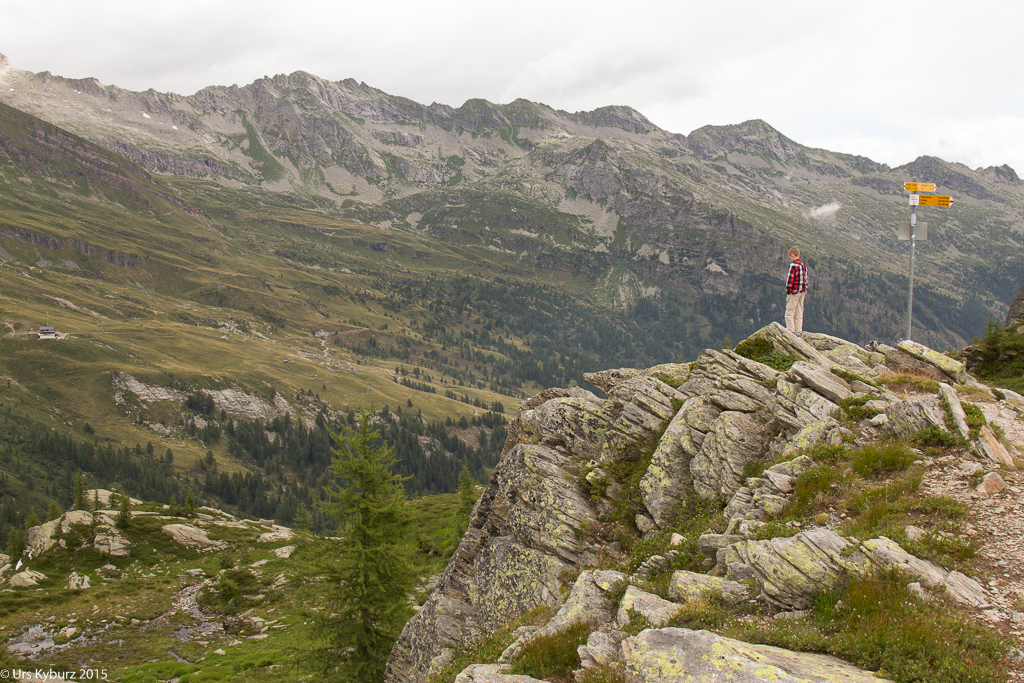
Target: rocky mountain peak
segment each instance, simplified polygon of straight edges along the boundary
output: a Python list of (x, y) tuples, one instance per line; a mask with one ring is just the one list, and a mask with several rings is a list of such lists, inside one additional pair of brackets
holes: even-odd
[(807, 148), (791, 140), (762, 120), (756, 119), (737, 124), (718, 126), (705, 126), (690, 133), (686, 138), (689, 147), (700, 157), (707, 160), (726, 155), (731, 151), (740, 150), (763, 155), (771, 159), (788, 162), (799, 160)]

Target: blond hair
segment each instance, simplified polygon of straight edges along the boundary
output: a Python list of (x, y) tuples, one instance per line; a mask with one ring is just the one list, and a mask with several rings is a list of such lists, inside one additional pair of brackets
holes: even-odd
[(789, 256), (799, 258), (800, 256), (800, 250), (798, 247), (794, 246), (789, 251)]

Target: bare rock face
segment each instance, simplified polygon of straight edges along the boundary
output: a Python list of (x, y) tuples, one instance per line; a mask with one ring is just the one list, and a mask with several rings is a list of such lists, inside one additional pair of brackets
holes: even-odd
[(1024, 288), (1016, 295), (1010, 306), (1005, 319), (1005, 323), (1006, 327), (1017, 326), (1024, 324)]
[[(293, 412), (290, 406), (284, 398), (277, 394), (271, 403), (261, 398), (232, 389), (210, 390), (203, 389), (202, 392), (212, 397), (215, 406), (218, 411), (222, 410), (232, 417), (254, 419), (271, 420), (284, 414)], [(163, 387), (149, 386), (124, 373), (115, 373), (110, 381), (114, 389), (128, 391), (136, 395), (139, 400), (148, 403), (160, 401), (168, 401), (182, 404), (186, 398), (185, 392)]]
[(163, 532), (171, 537), (175, 541), (184, 545), (203, 548), (219, 548), (226, 547), (226, 543), (222, 541), (210, 540), (204, 531), (194, 526), (185, 524), (169, 524), (162, 527)]
[(68, 577), (67, 588), (69, 590), (83, 590), (91, 587), (91, 583), (89, 577), (86, 575), (81, 575), (76, 572), (74, 572)]
[(754, 645), (719, 636), (709, 632), (675, 628), (645, 630), (637, 636), (624, 640), (622, 646), (626, 668), (626, 679), (632, 683), (674, 683), (678, 681), (729, 681), (733, 683), (878, 683), (885, 680), (850, 664), (828, 656), (793, 652), (766, 645)]
[(42, 573), (30, 570), (25, 570), (12, 576), (7, 584), (12, 588), (33, 588), (38, 586), (39, 582), (47, 578)]
[(391, 654), (386, 679), (394, 683), (420, 682), (444, 663), (455, 649), (541, 604), (558, 607), (567, 579), (577, 567), (596, 564), (599, 549), (586, 542), (587, 529), (598, 522), (597, 507), (579, 485), (582, 465), (591, 459), (600, 462), (622, 458), (654, 442), (686, 398), (660, 379), (624, 373), (601, 383), (608, 388), (609, 399), (603, 400), (584, 390), (549, 390), (527, 402), (509, 427), (509, 439), (487, 490), (478, 502), (468, 530), (433, 594), (405, 627)]

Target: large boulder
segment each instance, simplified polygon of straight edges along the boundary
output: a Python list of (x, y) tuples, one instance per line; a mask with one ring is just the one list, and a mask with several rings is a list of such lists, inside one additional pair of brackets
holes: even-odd
[(227, 546), (226, 542), (209, 539), (205, 531), (194, 526), (186, 524), (169, 524), (162, 527), (162, 531), (169, 536), (175, 541), (183, 545), (204, 548), (222, 548)]
[(750, 644), (716, 635), (710, 632), (676, 628), (647, 629), (635, 637), (625, 639), (622, 644), (627, 680), (631, 683), (729, 682), (734, 683), (879, 683), (885, 680), (839, 659), (823, 655), (794, 652), (770, 646)]
[(44, 580), (46, 576), (39, 572), (27, 569), (14, 575), (9, 579), (8, 585), (12, 588), (33, 588), (38, 586), (40, 581)]
[(621, 629), (629, 625), (631, 620), (631, 611), (639, 614), (652, 626), (657, 627), (666, 624), (682, 610), (682, 605), (662, 599), (658, 596), (643, 591), (633, 586), (629, 586), (621, 599), (615, 621), (615, 626)]
[(945, 592), (958, 602), (973, 607), (987, 607), (989, 602), (982, 585), (975, 580), (957, 571), (947, 571), (935, 564), (912, 555), (892, 540), (883, 536), (863, 542), (861, 547), (871, 561), (881, 567), (896, 567), (909, 575), (920, 579), (928, 584), (944, 588)]
[(747, 599), (751, 592), (745, 585), (719, 577), (681, 570), (673, 573), (667, 595), (673, 600), (680, 603), (685, 603), (699, 600), (709, 595), (718, 597), (729, 603), (737, 603)]
[(938, 369), (945, 375), (958, 384), (962, 384), (969, 378), (964, 364), (929, 348), (919, 343), (907, 340), (898, 343), (897, 348), (919, 360)]
[[(748, 540), (736, 543), (729, 547), (731, 557), (727, 563), (731, 575), (742, 579), (751, 574), (761, 591), (761, 596), (772, 604), (787, 610), (801, 610), (809, 608), (812, 597), (823, 590), (833, 588), (839, 584), (847, 571), (862, 572), (868, 565), (867, 559), (850, 542), (826, 528), (819, 528), (787, 538), (776, 538), (764, 541)], [(731, 566), (740, 563), (739, 567)]]

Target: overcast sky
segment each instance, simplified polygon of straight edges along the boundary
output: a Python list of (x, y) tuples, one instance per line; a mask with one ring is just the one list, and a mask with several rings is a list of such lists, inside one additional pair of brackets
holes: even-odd
[(97, 79), (126, 88), (191, 94), (207, 85), (247, 84), (263, 76), (302, 70), (333, 80), (352, 78), (425, 104), (437, 101), (455, 106), (474, 96), (503, 104), (521, 97), (573, 112), (613, 104), (633, 106), (662, 128), (685, 134), (701, 126), (761, 118), (798, 143), (866, 156), (896, 167), (926, 153), (973, 167), (1009, 164), (1024, 176), (1024, 76), (1020, 52), (1024, 2), (999, 1), (906, 3), (802, 1), (760, 2), (636, 2), (533, 0), (499, 4), (459, 0), (359, 2), (177, 0), (165, 3), (119, 0), (0, 0), (0, 50), (16, 68)]

